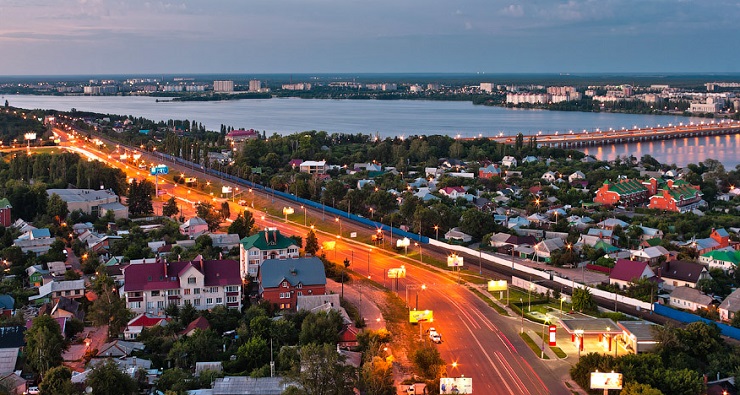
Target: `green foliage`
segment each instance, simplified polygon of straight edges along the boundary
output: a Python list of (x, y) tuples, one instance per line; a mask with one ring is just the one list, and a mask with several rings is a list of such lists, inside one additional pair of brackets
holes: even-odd
[(222, 345), (221, 337), (212, 330), (202, 330), (196, 329), (192, 335), (182, 338), (174, 343), (168, 354), (168, 359), (172, 360), (175, 367), (188, 368), (194, 366), (195, 362), (212, 361), (219, 359)]
[(44, 394), (67, 395), (77, 394), (78, 393), (73, 386), (71, 379), (72, 375), (70, 369), (64, 366), (59, 366), (52, 368), (44, 375), (39, 387), (40, 392)]
[(392, 363), (378, 356), (374, 356), (370, 361), (363, 363), (360, 373), (359, 387), (363, 393), (370, 395), (396, 395), (396, 390), (394, 385), (393, 368)]
[(155, 187), (153, 183), (145, 179), (140, 181), (133, 179), (129, 185), (128, 196), (128, 206), (130, 215), (134, 217), (141, 216), (145, 216), (153, 214), (152, 197), (155, 192)]
[(581, 312), (586, 311), (595, 311), (597, 307), (596, 303), (589, 289), (585, 288), (578, 287), (573, 289), (572, 302), (572, 307), (573, 309)]
[(622, 391), (619, 393), (622, 395), (665, 395), (659, 390), (654, 388), (648, 384), (642, 384), (634, 382), (629, 382), (624, 384)]
[(244, 212), (239, 213), (234, 221), (229, 225), (228, 230), (228, 234), (239, 234), (240, 239), (250, 235), (254, 233), (254, 226), (255, 222), (251, 211), (247, 210), (242, 211)]
[(179, 209), (175, 198), (171, 196), (163, 206), (162, 213), (163, 216), (170, 217), (177, 215), (179, 213)]
[(320, 248), (318, 240), (315, 233), (313, 229), (309, 229), (309, 231), (306, 237), (306, 244), (304, 250), (306, 254), (315, 255)]
[(69, 212), (67, 203), (63, 200), (62, 200), (60, 196), (55, 193), (53, 193), (49, 198), (47, 202), (47, 209), (46, 213), (56, 220), (57, 224), (61, 223), (67, 216)]
[(132, 395), (138, 392), (138, 383), (130, 376), (119, 369), (117, 364), (112, 360), (109, 359), (98, 365), (90, 372), (87, 378), (87, 385), (91, 387), (94, 394), (109, 395)]
[(302, 387), (296, 394), (311, 395), (350, 395), (354, 393), (353, 388), (355, 384), (355, 371), (351, 366), (344, 364), (345, 357), (336, 352), (335, 344), (309, 344), (301, 347), (300, 352), (300, 368), (298, 372), (293, 371), (291, 375)]
[(42, 375), (54, 367), (59, 366), (63, 362), (62, 353), (65, 349), (65, 345), (59, 324), (50, 316), (46, 315), (42, 315), (34, 318), (31, 328), (25, 333), (26, 343), (26, 356), (28, 365)]
[(302, 324), (298, 342), (303, 345), (312, 344), (336, 344), (339, 339), (339, 333), (343, 325), (343, 320), (340, 314), (334, 310), (327, 312), (322, 311), (317, 313), (308, 315)]
[(208, 225), (208, 230), (212, 232), (218, 229), (220, 225), (221, 221), (221, 217), (219, 213), (217, 213), (211, 204), (207, 202), (200, 202), (195, 205), (196, 209), (196, 215), (200, 218), (206, 221)]
[(91, 283), (90, 288), (97, 296), (89, 308), (87, 317), (97, 326), (108, 325), (108, 333), (110, 337), (115, 337), (119, 335), (126, 326), (127, 322), (132, 318), (133, 314), (127, 307), (125, 299), (120, 297), (112, 278), (107, 275), (103, 267), (101, 267), (96, 274), (95, 280)]
[(426, 345), (415, 350), (411, 355), (411, 359), (418, 372), (421, 377), (434, 380), (442, 376), (445, 370), (446, 362), (442, 358), (437, 348), (430, 345)]

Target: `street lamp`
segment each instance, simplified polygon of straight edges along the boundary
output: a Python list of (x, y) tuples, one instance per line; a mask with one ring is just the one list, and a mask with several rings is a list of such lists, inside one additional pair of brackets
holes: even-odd
[(422, 247), (420, 243), (415, 242), (415, 246), (418, 246), (419, 248), (420, 258), (420, 260), (423, 264), (423, 258)]
[(303, 209), (304, 213), (304, 227), (308, 226), (307, 225), (307, 210), (305, 206), (304, 205), (300, 205), (301, 209)]
[(563, 311), (563, 303), (566, 299), (567, 298), (563, 295), (561, 295), (560, 301), (560, 305), (561, 315), (562, 317)]
[(343, 299), (343, 295), (344, 285), (343, 287), (344, 280), (344, 276), (346, 269), (350, 266), (350, 262), (348, 258), (345, 258), (344, 263), (343, 261), (344, 266), (342, 271), (341, 284), (341, 296)]
[(520, 302), (521, 320), (521, 329), (520, 333), (523, 333), (523, 315), (524, 317), (523, 310), (523, 300), (520, 296)]
[[(416, 299), (415, 310), (418, 310), (419, 292), (419, 290), (417, 287), (416, 294)], [(426, 285), (424, 284), (422, 284), (421, 289), (422, 291), (426, 290)]]
[(434, 226), (435, 232), (435, 240), (439, 241), (438, 240), (438, 238), (439, 226), (437, 225)]
[(335, 217), (335, 222), (338, 222), (339, 224), (339, 232), (337, 236), (337, 238), (341, 238), (342, 232), (342, 223), (339, 217)]
[(528, 312), (531, 312), (531, 291), (533, 290), (534, 286), (534, 284), (530, 284), (528, 290)]

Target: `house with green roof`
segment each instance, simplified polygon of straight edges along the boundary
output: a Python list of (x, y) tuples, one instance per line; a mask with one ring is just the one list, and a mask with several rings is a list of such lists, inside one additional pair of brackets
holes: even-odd
[(246, 280), (247, 278), (257, 279), (260, 267), (263, 262), (268, 259), (278, 259), (297, 258), (299, 255), (299, 247), (295, 240), (287, 236), (281, 234), (279, 230), (275, 228), (267, 228), (254, 235), (248, 236), (240, 240), (240, 268), (242, 279)]
[(645, 182), (638, 180), (622, 179), (615, 182), (605, 181), (601, 187), (596, 191), (596, 195), (594, 199), (595, 203), (612, 206), (619, 204), (627, 206), (636, 206), (647, 202), (649, 197), (657, 190), (658, 181), (652, 177), (650, 180)]
[(704, 264), (708, 265), (710, 269), (715, 268), (719, 268), (725, 271), (732, 271), (737, 269), (738, 265), (740, 265), (740, 252), (731, 248), (726, 248), (718, 250), (710, 251), (701, 255), (698, 260)]
[(668, 180), (666, 187), (657, 191), (656, 194), (650, 197), (648, 208), (682, 213), (689, 212), (700, 206), (705, 202), (702, 199), (703, 194), (698, 186), (694, 186), (684, 181), (680, 180), (676, 181)]

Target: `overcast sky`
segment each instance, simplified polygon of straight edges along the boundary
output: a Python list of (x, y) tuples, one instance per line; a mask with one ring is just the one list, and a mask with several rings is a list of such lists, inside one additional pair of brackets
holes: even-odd
[(740, 0), (502, 0), (204, 0), (194, 1), (92, 0), (0, 0), (0, 75), (65, 74), (228, 73), (437, 72), (574, 72), (739, 72)]

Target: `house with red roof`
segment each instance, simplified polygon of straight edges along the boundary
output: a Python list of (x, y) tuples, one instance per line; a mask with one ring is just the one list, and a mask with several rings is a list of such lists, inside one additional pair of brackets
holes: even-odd
[(163, 314), (168, 304), (181, 306), (189, 302), (196, 310), (207, 310), (219, 305), (241, 310), (242, 302), (242, 281), (240, 275), (239, 262), (235, 260), (205, 260), (199, 256), (192, 261), (143, 263), (129, 265), (124, 270), (124, 285), (127, 307), (136, 313)]
[(647, 262), (638, 262), (625, 259), (618, 259), (609, 276), (609, 285), (615, 285), (620, 289), (625, 289), (629, 287), (637, 280), (641, 278), (656, 278), (655, 274)]
[(192, 335), (196, 330), (202, 330), (204, 331), (211, 328), (210, 324), (206, 318), (202, 316), (200, 316), (189, 323), (187, 327), (183, 330), (179, 332), (179, 335), (187, 337)]
[(259, 132), (253, 129), (246, 130), (242, 129), (236, 129), (238, 130), (233, 130), (226, 134), (226, 140), (231, 141), (236, 143), (245, 141), (246, 140), (255, 139), (259, 138)]
[(657, 188), (658, 181), (652, 177), (649, 181), (645, 182), (637, 180), (622, 179), (616, 182), (606, 181), (597, 191), (593, 202), (611, 206), (619, 204), (627, 206), (635, 206), (640, 205), (648, 201), (650, 196), (654, 195)]
[(171, 318), (169, 318), (162, 316), (154, 316), (143, 313), (138, 315), (129, 321), (125, 330), (124, 331), (124, 340), (134, 340), (139, 336), (144, 328), (150, 328), (156, 326), (165, 326)]

